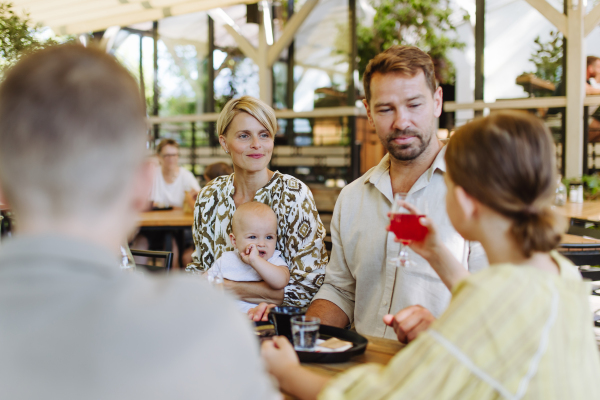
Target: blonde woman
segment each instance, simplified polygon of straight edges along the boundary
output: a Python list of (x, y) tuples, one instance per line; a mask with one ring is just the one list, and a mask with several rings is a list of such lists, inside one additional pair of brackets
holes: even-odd
[(307, 306), (323, 282), (327, 256), (323, 242), (326, 232), (318, 214), (312, 194), (306, 185), (294, 177), (268, 169), (274, 146), (274, 136), (277, 130), (277, 122), (273, 109), (261, 101), (248, 95), (228, 102), (222, 111), (217, 122), (217, 129), (222, 149), (231, 157), (234, 174), (218, 177), (208, 183), (201, 191), (196, 201), (194, 231), (195, 250), (192, 263), (188, 265), (188, 270), (207, 270), (225, 252), (235, 250), (229, 238), (232, 216), (238, 206), (251, 201), (256, 201), (269, 205), (276, 214), (278, 222), (276, 249), (281, 252), (290, 270), (290, 280), (286, 289), (274, 290), (263, 282), (226, 282), (226, 286), (246, 302)]

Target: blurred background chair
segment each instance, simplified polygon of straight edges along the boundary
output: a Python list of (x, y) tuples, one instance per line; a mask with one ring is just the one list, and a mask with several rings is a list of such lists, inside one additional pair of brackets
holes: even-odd
[(144, 257), (146, 261), (143, 263), (138, 263), (136, 260), (136, 267), (143, 267), (149, 271), (155, 273), (161, 273), (159, 272), (167, 273), (171, 270), (173, 258), (173, 253), (166, 251), (161, 251), (141, 250), (131, 249), (131, 255), (139, 257)]

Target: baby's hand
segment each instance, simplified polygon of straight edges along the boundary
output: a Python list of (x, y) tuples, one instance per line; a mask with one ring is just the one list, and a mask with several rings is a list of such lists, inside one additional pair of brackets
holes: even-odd
[(251, 244), (247, 246), (247, 248), (241, 253), (240, 253), (242, 260), (244, 263), (252, 265), (255, 260), (260, 257), (258, 250), (255, 244)]

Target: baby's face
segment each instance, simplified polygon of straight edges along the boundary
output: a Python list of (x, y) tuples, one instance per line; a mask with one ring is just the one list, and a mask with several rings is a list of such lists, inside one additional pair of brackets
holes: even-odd
[(274, 217), (266, 216), (261, 213), (255, 214), (246, 214), (240, 220), (234, 232), (237, 250), (242, 254), (250, 244), (255, 244), (259, 253), (260, 257), (267, 260), (272, 257), (276, 247), (277, 237), (277, 224)]

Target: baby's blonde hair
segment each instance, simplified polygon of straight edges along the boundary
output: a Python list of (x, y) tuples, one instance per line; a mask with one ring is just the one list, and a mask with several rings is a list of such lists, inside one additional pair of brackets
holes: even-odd
[(277, 217), (274, 211), (268, 205), (258, 202), (254, 201), (245, 203), (239, 206), (234, 213), (232, 219), (232, 231), (235, 235), (236, 229), (239, 225), (239, 221), (244, 215), (251, 214), (261, 214), (264, 216), (268, 215), (273, 217), (275, 224), (275, 228), (277, 228)]

